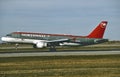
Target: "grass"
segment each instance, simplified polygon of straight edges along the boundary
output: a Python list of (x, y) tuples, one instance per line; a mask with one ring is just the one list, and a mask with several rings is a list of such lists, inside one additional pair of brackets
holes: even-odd
[(120, 55), (83, 55), (79, 56), (49, 56), (31, 57), (11, 57), (7, 58), (3, 57), (0, 58), (0, 77), (120, 77)]

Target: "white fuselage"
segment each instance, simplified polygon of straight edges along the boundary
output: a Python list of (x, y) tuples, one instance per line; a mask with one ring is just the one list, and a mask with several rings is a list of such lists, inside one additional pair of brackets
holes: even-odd
[[(2, 37), (1, 40), (6, 42), (15, 43), (22, 43), (35, 44), (38, 48), (47, 47), (47, 43), (45, 43), (49, 41), (47, 40), (41, 40), (33, 39), (25, 38), (27, 39), (23, 38), (25, 39), (19, 38), (9, 37), (5, 36), (7, 37)], [(77, 43), (71, 43), (65, 42), (63, 43), (58, 44), (62, 46), (65, 45), (71, 45), (69, 46), (73, 45), (71, 46), (81, 45)]]
[(6, 42), (19, 43), (25, 43), (36, 44), (38, 42), (44, 41), (46, 40), (42, 40), (30, 39), (26, 39), (28, 38), (24, 39), (11, 37), (2, 37), (1, 40)]

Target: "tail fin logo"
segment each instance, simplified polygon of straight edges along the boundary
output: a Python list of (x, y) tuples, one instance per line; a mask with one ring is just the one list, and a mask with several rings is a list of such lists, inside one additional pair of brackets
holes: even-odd
[(101, 27), (101, 28), (105, 28), (106, 27), (106, 23), (100, 23), (102, 24)]

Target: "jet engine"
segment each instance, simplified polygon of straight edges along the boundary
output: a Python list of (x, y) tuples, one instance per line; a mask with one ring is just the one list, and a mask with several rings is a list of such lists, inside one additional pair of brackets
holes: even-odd
[(47, 46), (47, 43), (43, 42), (38, 42), (32, 46), (35, 48), (42, 48)]

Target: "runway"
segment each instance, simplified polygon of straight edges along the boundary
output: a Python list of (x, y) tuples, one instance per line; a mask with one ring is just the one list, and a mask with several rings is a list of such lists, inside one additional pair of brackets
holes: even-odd
[(36, 52), (32, 51), (34, 52), (26, 52), (12, 53), (0, 53), (0, 57), (18, 57), (31, 56), (64, 56), (77, 55), (107, 55), (116, 54), (120, 54), (120, 51), (65, 51), (59, 52), (61, 51), (57, 52), (58, 51), (54, 52)]

